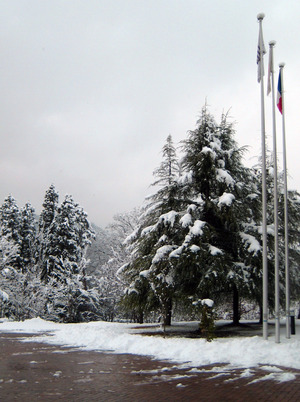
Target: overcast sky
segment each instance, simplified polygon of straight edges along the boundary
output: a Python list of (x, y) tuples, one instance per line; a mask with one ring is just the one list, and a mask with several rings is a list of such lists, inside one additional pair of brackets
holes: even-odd
[[(236, 140), (240, 146), (249, 145), (246, 164), (255, 165), (260, 151), (260, 89), (257, 79), (256, 57), (258, 34), (257, 13), (264, 12), (263, 30), (266, 47), (271, 39), (277, 42), (274, 50), (277, 86), (278, 63), (285, 61), (284, 75), (286, 118), (287, 152), (289, 175), (289, 187), (300, 190), (300, 121), (299, 117), (300, 59), (300, 0), (262, 0), (96, 0), (0, 0), (0, 136), (0, 204), (11, 193), (21, 208), (29, 200), (39, 214), (46, 189), (53, 183), (60, 194), (60, 201), (69, 193), (87, 211), (90, 220), (102, 227), (112, 221), (114, 214), (130, 210), (140, 205), (151, 190), (149, 186), (153, 180), (152, 172), (161, 162), (161, 151), (167, 136), (171, 134), (175, 143), (185, 139), (187, 131), (194, 129), (201, 109), (206, 98), (212, 112), (218, 120), (222, 112), (230, 109), (230, 114), (236, 123)], [(270, 148), (272, 147), (271, 100), (269, 96), (266, 100), (266, 131)], [(282, 140), (281, 119), (277, 112), (279, 161), (282, 166)]]

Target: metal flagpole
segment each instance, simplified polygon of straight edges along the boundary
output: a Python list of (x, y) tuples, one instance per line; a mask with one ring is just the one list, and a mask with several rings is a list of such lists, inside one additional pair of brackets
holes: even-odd
[(285, 109), (284, 94), (283, 73), (284, 63), (279, 63), (280, 72), (281, 86), (282, 108), (282, 124), (283, 146), (283, 160), (284, 182), (284, 216), (285, 238), (285, 265), (286, 299), (286, 338), (290, 338), (291, 333), (290, 324), (290, 286), (289, 263), (288, 235), (288, 201), (287, 178), (287, 172), (286, 149), (285, 121)]
[(272, 92), (272, 110), (273, 132), (273, 158), (274, 180), (274, 235), (275, 273), (275, 342), (280, 344), (280, 317), (279, 310), (280, 312), (279, 293), (279, 255), (278, 232), (278, 181), (277, 174), (278, 170), (277, 165), (277, 152), (276, 129), (275, 102), (274, 77), (273, 49), (276, 43), (274, 40), (269, 43), (269, 79), (271, 79), (271, 87), (267, 90)]
[(267, 254), (267, 226), (266, 217), (267, 213), (266, 202), (267, 198), (266, 189), (266, 155), (265, 132), (265, 118), (264, 95), (264, 78), (263, 80), (264, 72), (263, 57), (265, 52), (263, 40), (262, 29), (262, 21), (265, 15), (261, 13), (256, 16), (259, 22), (259, 37), (258, 60), (258, 79), (261, 85), (261, 135), (262, 157), (262, 229), (263, 251), (263, 339), (266, 340), (268, 339), (268, 277)]

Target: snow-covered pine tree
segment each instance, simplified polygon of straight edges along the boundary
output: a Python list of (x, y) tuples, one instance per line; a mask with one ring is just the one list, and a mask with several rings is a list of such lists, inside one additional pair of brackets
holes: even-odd
[(48, 310), (54, 317), (56, 313), (60, 320), (71, 322), (78, 321), (83, 318), (84, 305), (87, 307), (91, 304), (90, 295), (87, 289), (85, 278), (85, 269), (86, 263), (85, 256), (86, 248), (90, 244), (90, 240), (93, 236), (93, 232), (87, 219), (87, 215), (79, 205), (74, 202), (72, 196), (67, 195), (62, 203), (57, 209), (55, 216), (47, 232), (47, 240), (44, 254), (46, 271), (45, 269), (44, 281), (49, 284), (50, 289), (47, 307)]
[[(251, 181), (251, 172), (242, 163), (243, 148), (238, 148), (234, 138), (233, 124), (228, 123), (227, 115), (223, 115), (219, 126), (205, 105), (195, 130), (189, 132), (188, 137), (183, 143), (182, 148), (184, 155), (181, 163), (183, 174), (181, 179), (187, 204), (185, 215), (180, 220), (181, 225), (187, 230), (187, 234), (180, 246), (169, 255), (172, 260), (177, 260), (176, 269), (177, 276), (176, 281), (181, 284), (181, 288), (184, 294), (217, 300), (223, 292), (233, 291), (235, 307), (238, 294), (249, 289), (251, 266), (247, 265), (241, 255), (246, 252), (245, 243), (249, 242), (248, 227), (252, 222), (255, 211), (252, 205), (256, 203), (257, 195), (256, 190)], [(234, 309), (234, 321), (238, 322), (238, 310)]]
[(59, 197), (58, 193), (56, 190), (54, 185), (52, 184), (46, 192), (45, 195), (43, 205), (42, 203), (43, 208), (40, 215), (39, 222), (39, 230), (42, 231), (46, 232), (46, 231), (50, 226), (55, 216), (58, 205)]
[(20, 211), (15, 201), (10, 195), (2, 206), (1, 213), (1, 227), (0, 250), (1, 263), (0, 266), (0, 288), (10, 297), (5, 304), (5, 314), (16, 319), (21, 319), (30, 318), (38, 314), (36, 309), (37, 293), (41, 287), (37, 285), (35, 276), (31, 269), (34, 263), (33, 254), (33, 248), (35, 232), (33, 209), (29, 203)]
[(76, 207), (75, 214), (75, 225), (77, 236), (77, 243), (79, 247), (79, 253), (78, 257), (79, 265), (79, 272), (84, 289), (87, 290), (86, 269), (88, 262), (86, 258), (87, 252), (88, 247), (91, 245), (91, 241), (95, 239), (95, 233), (92, 228), (90, 222), (89, 222), (87, 213), (83, 209), (83, 208), (76, 203), (75, 206)]
[(0, 236), (0, 308), (0, 317), (9, 316), (10, 314), (10, 295), (15, 293), (11, 285), (11, 281), (7, 277), (12, 269), (11, 267), (14, 263), (15, 259), (19, 254), (19, 245), (11, 240), (7, 240), (5, 236)]
[(122, 271), (129, 284), (126, 292), (125, 301), (131, 308), (135, 306), (140, 310), (150, 310), (158, 307), (162, 316), (162, 320), (165, 325), (171, 325), (172, 300), (175, 289), (173, 265), (169, 259), (169, 253), (177, 247), (177, 239), (179, 220), (179, 208), (181, 200), (177, 181), (179, 169), (175, 148), (170, 134), (162, 151), (163, 159), (158, 169), (154, 171), (156, 179), (153, 185), (159, 187), (155, 194), (148, 197), (144, 212), (141, 218), (139, 227), (130, 238), (132, 251), (129, 264), (125, 265)]
[[(78, 264), (82, 256), (81, 239), (83, 234), (79, 235), (77, 224), (77, 208), (71, 196), (67, 195), (62, 203), (58, 208), (53, 220), (48, 229), (47, 243), (45, 251), (45, 259), (47, 270), (44, 276), (47, 280), (50, 276), (61, 282), (65, 282), (66, 272), (66, 268), (73, 274), (78, 274)], [(67, 266), (63, 265), (67, 260)]]
[(34, 316), (35, 312), (33, 306), (35, 295), (33, 291), (32, 281), (33, 279), (29, 270), (33, 265), (33, 251), (32, 249), (34, 241), (34, 220), (32, 207), (28, 204), (20, 211), (13, 196), (9, 196), (4, 202), (0, 209), (1, 221), (0, 254), (1, 261), (0, 268), (0, 287), (10, 297), (5, 304), (5, 314), (16, 319), (22, 319)]
[(166, 142), (162, 149), (162, 153), (163, 159), (159, 167), (154, 171), (154, 175), (156, 178), (155, 183), (154, 181), (153, 186), (158, 185), (161, 187), (169, 186), (173, 183), (176, 182), (179, 175), (179, 165), (175, 147), (173, 141), (172, 136), (168, 135)]
[(20, 260), (22, 272), (25, 273), (29, 270), (31, 270), (35, 262), (35, 252), (36, 230), (36, 226), (35, 213), (34, 209), (30, 203), (26, 203), (24, 207), (21, 209), (20, 226)]
[(41, 279), (44, 281), (47, 281), (48, 272), (47, 271), (48, 269), (47, 262), (48, 264), (47, 253), (49, 239), (48, 236), (50, 227), (53, 221), (57, 211), (58, 205), (59, 196), (55, 189), (55, 186), (52, 184), (46, 192), (44, 198), (43, 207), (39, 219), (38, 231), (38, 235), (36, 243), (36, 255), (37, 263), (39, 267), (41, 275)]
[(14, 261), (16, 257), (16, 255), (19, 255), (19, 245), (13, 242), (8, 240), (5, 236), (0, 236), (0, 272), (2, 272), (12, 266)]
[(10, 194), (4, 201), (0, 209), (0, 234), (1, 238), (5, 238), (9, 242), (11, 242), (15, 249), (15, 253), (10, 263), (12, 267), (19, 269), (20, 267), (20, 224), (21, 220), (20, 211), (15, 199)]

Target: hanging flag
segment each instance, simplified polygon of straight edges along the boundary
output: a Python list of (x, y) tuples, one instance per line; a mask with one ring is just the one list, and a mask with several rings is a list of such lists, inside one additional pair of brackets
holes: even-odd
[(271, 92), (271, 75), (273, 72), (273, 52), (271, 47), (269, 50), (269, 57), (268, 74), (267, 92), (267, 94), (268, 96)]
[(262, 57), (266, 52), (264, 44), (263, 37), (261, 30), (260, 28), (259, 33), (258, 41), (257, 56), (258, 74), (258, 82), (260, 83), (262, 76), (264, 76), (264, 74), (263, 61), (261, 57), (261, 53), (262, 53)]
[(278, 83), (277, 94), (277, 106), (281, 114), (282, 114), (282, 93), (281, 76), (281, 70), (279, 73)]

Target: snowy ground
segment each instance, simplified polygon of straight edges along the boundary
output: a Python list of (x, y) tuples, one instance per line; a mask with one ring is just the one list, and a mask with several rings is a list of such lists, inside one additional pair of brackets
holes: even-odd
[[(229, 370), (243, 367), (245, 375), (250, 375), (251, 369), (259, 366), (268, 372), (266, 379), (274, 379), (278, 381), (294, 380), (296, 373), (282, 371), (280, 367), (283, 367), (300, 370), (300, 320), (296, 320), (296, 335), (292, 335), (290, 340), (285, 338), (285, 325), (281, 329), (281, 340), (280, 344), (275, 343), (274, 335), (270, 336), (267, 341), (263, 340), (261, 335), (226, 338), (219, 338), (211, 342), (199, 338), (195, 339), (178, 337), (143, 336), (143, 331), (148, 332), (154, 329), (151, 325), (140, 326), (133, 324), (119, 323), (97, 322), (74, 324), (61, 324), (49, 322), (38, 318), (21, 322), (11, 322), (7, 321), (0, 323), (0, 331), (7, 332), (35, 333), (40, 334), (36, 337), (23, 340), (43, 342), (59, 345), (63, 345), (82, 348), (86, 350), (107, 351), (119, 353), (127, 353), (141, 355), (147, 355), (160, 360), (168, 360), (192, 370), (201, 370), (200, 366), (219, 364), (225, 364), (214, 371), (225, 373)], [(185, 328), (189, 330), (195, 328), (196, 323), (179, 323), (170, 328), (174, 331)]]

